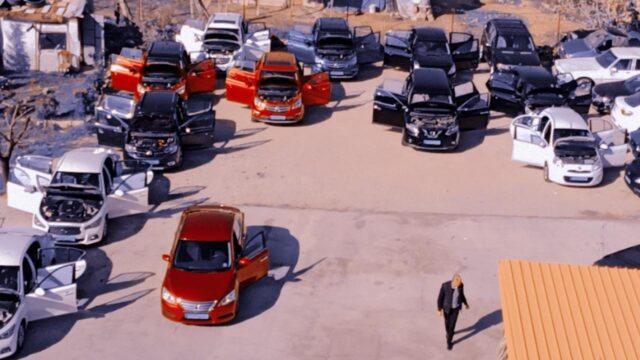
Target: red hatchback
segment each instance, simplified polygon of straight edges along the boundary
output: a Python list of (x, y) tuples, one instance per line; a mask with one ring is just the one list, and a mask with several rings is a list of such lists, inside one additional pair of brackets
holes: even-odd
[(220, 205), (201, 205), (191, 207), (183, 212), (171, 253), (161, 256), (168, 264), (161, 292), (161, 300), (162, 314), (169, 319), (188, 324), (217, 324), (231, 321), (236, 316), (240, 289), (266, 276), (269, 268), (269, 256), (264, 233), (260, 232), (247, 241), (243, 214), (239, 209)]

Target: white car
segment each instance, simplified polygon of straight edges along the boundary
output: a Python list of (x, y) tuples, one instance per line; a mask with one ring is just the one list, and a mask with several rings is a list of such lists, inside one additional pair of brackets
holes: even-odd
[(209, 58), (214, 59), (216, 69), (226, 72), (233, 66), (234, 60), (240, 57), (246, 60), (257, 61), (262, 53), (270, 51), (271, 45), (270, 32), (263, 23), (246, 22), (243, 16), (237, 13), (214, 13), (208, 20), (206, 26), (201, 22), (196, 20), (188, 20), (180, 29), (179, 33), (175, 36), (175, 40), (182, 43), (194, 62)]
[(18, 157), (10, 173), (10, 178), (7, 186), (8, 206), (33, 214), (33, 227), (51, 234), (58, 243), (87, 245), (101, 241), (107, 236), (107, 220), (123, 216), (147, 212), (149, 208), (149, 190), (148, 185), (153, 177), (153, 172), (149, 170), (149, 166), (134, 160), (121, 161), (119, 156), (113, 150), (97, 147), (74, 149), (63, 155), (54, 166), (53, 158), (31, 155)]
[(633, 95), (624, 97), (615, 97), (614, 104), (611, 110), (611, 116), (615, 124), (619, 127), (626, 130), (629, 133), (638, 130), (640, 127), (640, 93), (638, 93)]
[(538, 114), (523, 115), (514, 119), (510, 127), (513, 142), (512, 159), (530, 165), (544, 168), (544, 180), (564, 185), (577, 186), (596, 186), (603, 180), (603, 168), (625, 166), (627, 150), (626, 136), (623, 130), (616, 127), (610, 120), (598, 118), (585, 121), (580, 115), (570, 108), (555, 107), (546, 109)]
[(633, 76), (640, 74), (640, 47), (621, 47), (619, 48), (613, 48), (594, 57), (585, 57), (561, 59), (557, 59), (554, 64), (554, 70), (557, 75), (562, 76), (569, 75), (580, 84), (584, 82), (589, 81), (591, 85), (616, 81), (620, 81), (625, 80)]
[(53, 239), (47, 234), (31, 229), (14, 228), (0, 230), (0, 358), (6, 358), (18, 352), (24, 344), (27, 326), (29, 322), (77, 312), (77, 286), (76, 281), (86, 270), (85, 252), (74, 248), (64, 247), (52, 247)]

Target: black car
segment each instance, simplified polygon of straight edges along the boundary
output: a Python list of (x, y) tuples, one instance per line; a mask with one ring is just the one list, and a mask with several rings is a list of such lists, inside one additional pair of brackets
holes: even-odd
[(505, 68), (518, 65), (537, 66), (542, 64), (532, 37), (526, 25), (520, 19), (493, 19), (487, 23), (481, 38), (482, 52), (483, 59), (490, 65), (492, 69), (501, 68)]
[(479, 61), (479, 43), (471, 34), (451, 32), (448, 37), (441, 28), (423, 27), (410, 30), (396, 30), (388, 31), (385, 35), (384, 64), (409, 70), (419, 68), (436, 68), (444, 70), (450, 76), (454, 76), (457, 70), (472, 70), (477, 68)]
[(602, 114), (610, 112), (615, 98), (621, 96), (628, 96), (640, 92), (640, 75), (636, 75), (626, 80), (606, 83), (599, 84), (594, 87), (592, 93), (592, 101), (593, 105), (598, 112)]
[(516, 115), (531, 111), (541, 110), (552, 106), (569, 106), (579, 113), (587, 114), (591, 105), (591, 88), (579, 87), (573, 79), (563, 79), (563, 76), (555, 76), (548, 70), (541, 66), (515, 66), (508, 69), (494, 71), (487, 82), (487, 87), (491, 94), (491, 109), (512, 115)]
[(313, 72), (328, 71), (330, 78), (355, 78), (359, 71), (360, 65), (373, 63), (383, 60), (383, 54), (379, 33), (373, 33), (371, 26), (355, 26), (352, 31), (343, 18), (328, 17), (318, 19), (310, 29), (304, 26), (295, 26), (293, 30), (289, 31), (287, 37), (287, 50), (295, 55), (298, 61), (311, 65)]
[(127, 112), (128, 99), (120, 93), (104, 95), (96, 108), (96, 125), (99, 144), (124, 148), (125, 158), (140, 160), (149, 164), (155, 169), (179, 168), (183, 159), (183, 149), (187, 147), (211, 147), (214, 141), (215, 113), (213, 109), (213, 94), (195, 94), (184, 101), (173, 91), (151, 91), (145, 93), (133, 112)]
[(640, 158), (635, 157), (634, 160), (626, 165), (624, 177), (626, 183), (629, 187), (635, 194), (640, 196)]
[(381, 124), (403, 128), (402, 143), (418, 149), (433, 150), (444, 150), (455, 149), (459, 143), (460, 131), (468, 130), (483, 129), (487, 127), (489, 116), (488, 94), (479, 94), (472, 82), (463, 83), (453, 86), (450, 82), (445, 72), (441, 69), (421, 68), (412, 71), (405, 81), (391, 80), (385, 80), (383, 84), (376, 89), (374, 97), (373, 123)]

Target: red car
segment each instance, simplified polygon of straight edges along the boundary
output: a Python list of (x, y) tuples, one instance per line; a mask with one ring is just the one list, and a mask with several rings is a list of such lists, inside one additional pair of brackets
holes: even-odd
[(111, 85), (112, 89), (130, 92), (139, 97), (146, 91), (159, 90), (169, 90), (177, 92), (183, 100), (187, 99), (189, 94), (197, 93), (214, 92), (216, 85), (216, 74), (213, 61), (209, 59), (192, 64), (189, 56), (181, 43), (168, 41), (158, 41), (152, 43), (146, 52), (136, 49), (125, 48), (115, 59), (110, 67)]
[(270, 123), (294, 123), (303, 121), (305, 106), (327, 104), (331, 97), (331, 84), (327, 72), (322, 72), (305, 76), (294, 55), (287, 52), (278, 51), (264, 54), (255, 65), (255, 70), (235, 67), (230, 70), (225, 81), (227, 99), (251, 106), (251, 121), (260, 121)]
[(197, 205), (189, 208), (183, 212), (171, 253), (161, 256), (168, 264), (161, 292), (161, 301), (162, 313), (167, 319), (188, 324), (218, 324), (230, 321), (236, 317), (240, 291), (245, 287), (266, 276), (269, 268), (269, 254), (264, 233), (258, 233), (247, 241), (244, 220), (244, 214), (236, 208), (219, 205)]

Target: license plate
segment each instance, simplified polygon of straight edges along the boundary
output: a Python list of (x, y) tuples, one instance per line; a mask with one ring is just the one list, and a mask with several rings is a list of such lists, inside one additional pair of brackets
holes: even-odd
[(439, 140), (423, 140), (423, 144), (428, 145), (441, 145), (441, 141)]
[(270, 118), (272, 120), (285, 120), (286, 118), (285, 116), (281, 115), (271, 115)]
[(205, 313), (185, 313), (185, 316), (184, 314), (185, 319), (200, 320), (207, 320), (209, 319), (209, 315)]
[(147, 160), (143, 160), (150, 165), (157, 165), (161, 162), (158, 160), (154, 159), (151, 159)]
[(569, 177), (570, 182), (571, 181), (580, 182), (587, 182), (588, 180), (587, 178), (583, 177), (571, 176), (573, 177)]
[(54, 236), (55, 240), (61, 242), (74, 242), (76, 241), (75, 237), (71, 236)]
[(344, 75), (344, 72), (342, 71), (333, 71), (332, 70), (331, 75), (341, 76)]

